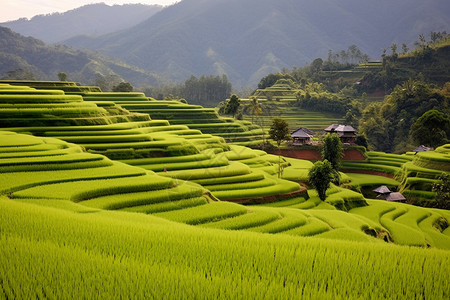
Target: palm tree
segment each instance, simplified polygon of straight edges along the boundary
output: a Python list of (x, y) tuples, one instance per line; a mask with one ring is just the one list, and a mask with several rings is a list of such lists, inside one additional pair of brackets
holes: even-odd
[(252, 123), (254, 123), (254, 117), (255, 115), (259, 115), (262, 111), (262, 109), (261, 105), (258, 101), (257, 98), (253, 97), (252, 96), (250, 104), (248, 106), (249, 110), (252, 115)]

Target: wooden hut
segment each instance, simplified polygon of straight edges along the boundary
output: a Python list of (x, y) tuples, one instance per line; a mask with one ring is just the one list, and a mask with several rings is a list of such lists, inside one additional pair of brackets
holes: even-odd
[(302, 145), (309, 144), (312, 142), (313, 132), (309, 130), (306, 128), (301, 127), (291, 133), (292, 143), (294, 146), (298, 145)]
[(352, 126), (348, 125), (332, 124), (325, 129), (325, 132), (330, 133), (336, 133), (339, 137), (342, 143), (353, 144), (355, 143), (356, 139), (356, 131)]
[(423, 145), (420, 145), (420, 146), (414, 149), (413, 152), (420, 152), (431, 151), (435, 149), (431, 147), (427, 147)]
[(389, 201), (398, 202), (406, 202), (406, 198), (399, 192), (392, 192), (388, 194), (385, 200)]
[(387, 186), (383, 185), (373, 190), (373, 192), (377, 193), (378, 194), (386, 194), (391, 193), (390, 189)]

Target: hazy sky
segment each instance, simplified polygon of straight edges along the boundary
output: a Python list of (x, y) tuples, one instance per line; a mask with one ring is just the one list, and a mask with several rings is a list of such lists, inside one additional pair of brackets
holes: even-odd
[(0, 22), (3, 22), (25, 17), (30, 18), (36, 15), (57, 12), (63, 12), (88, 4), (104, 2), (109, 5), (118, 4), (135, 3), (152, 4), (169, 5), (180, 1), (170, 0), (0, 0)]

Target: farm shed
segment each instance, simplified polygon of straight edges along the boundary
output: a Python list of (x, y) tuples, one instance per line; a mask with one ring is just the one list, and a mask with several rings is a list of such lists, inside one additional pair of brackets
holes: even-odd
[(383, 185), (373, 190), (373, 192), (380, 194), (386, 194), (391, 193), (391, 192), (387, 186)]
[(423, 145), (418, 146), (420, 147), (415, 148), (412, 152), (417, 152), (415, 153), (420, 152), (431, 151), (435, 149), (431, 147), (427, 147)]
[(313, 134), (314, 133), (306, 128), (300, 127), (292, 133), (291, 132), (292, 144), (295, 145), (299, 145), (310, 144), (312, 140)]
[(388, 194), (385, 200), (389, 201), (400, 202), (405, 202), (406, 200), (406, 198), (399, 192), (392, 192)]
[(333, 124), (324, 129), (326, 133), (334, 133), (338, 134), (339, 138), (340, 138), (342, 143), (354, 144), (356, 140), (356, 131), (352, 126), (348, 125)]

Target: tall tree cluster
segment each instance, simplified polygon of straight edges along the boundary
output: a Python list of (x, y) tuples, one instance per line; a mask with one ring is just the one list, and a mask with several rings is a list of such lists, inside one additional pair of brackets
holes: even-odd
[(182, 95), (189, 103), (193, 103), (202, 105), (208, 107), (212, 107), (216, 106), (219, 102), (230, 97), (232, 86), (228, 79), (226, 75), (218, 76), (209, 75), (211, 76), (202, 76), (199, 78), (192, 76), (186, 80), (182, 89), (183, 91)]
[(447, 84), (442, 90), (436, 87), (419, 80), (410, 79), (402, 84), (396, 86), (391, 94), (386, 97), (383, 103), (369, 105), (364, 109), (359, 125), (359, 131), (367, 136), (370, 145), (373, 149), (386, 152), (390, 152), (395, 151), (396, 147), (401, 147), (408, 139), (411, 127), (417, 119), (430, 110), (435, 110), (440, 111), (447, 115), (450, 114), (450, 95), (447, 91)]
[(156, 87), (145, 87), (141, 89), (146, 93), (146, 95), (153, 97), (157, 99), (162, 99), (168, 96), (182, 98), (191, 104), (198, 104), (207, 107), (215, 107), (222, 101), (230, 97), (232, 90), (232, 85), (228, 80), (227, 75), (217, 76), (210, 75), (208, 76), (202, 76), (198, 78), (193, 75), (183, 83)]
[(337, 69), (354, 65), (363, 63), (369, 61), (370, 57), (362, 52), (356, 45), (350, 45), (347, 50), (342, 50), (338, 52), (334, 52), (331, 50), (329, 50), (327, 60), (324, 62), (323, 67), (324, 70), (330, 70)]
[(323, 142), (321, 152), (322, 157), (323, 161), (328, 161), (331, 165), (332, 169), (331, 173), (334, 183), (339, 184), (339, 170), (341, 166), (341, 162), (343, 157), (343, 146), (341, 141), (339, 137), (336, 133), (329, 133), (323, 138)]

